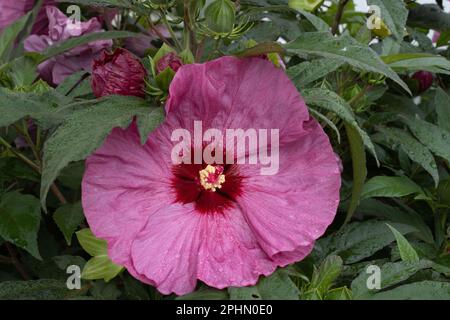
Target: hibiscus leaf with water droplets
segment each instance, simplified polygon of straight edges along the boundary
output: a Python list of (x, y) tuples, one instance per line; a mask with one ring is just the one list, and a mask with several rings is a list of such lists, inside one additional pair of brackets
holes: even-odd
[(309, 32), (301, 35), (295, 40), (286, 45), (287, 50), (293, 54), (318, 56), (326, 58), (339, 60), (349, 64), (356, 68), (367, 71), (381, 74), (391, 79), (401, 86), (405, 91), (411, 94), (410, 90), (406, 83), (386, 64), (381, 59), (371, 48), (360, 43), (348, 35), (343, 35), (339, 37), (334, 37), (331, 33), (325, 32)]
[[(115, 96), (109, 96), (99, 100), (94, 104), (74, 112), (63, 122), (46, 142), (44, 148), (43, 164), (41, 186), (41, 202), (45, 209), (45, 201), (50, 186), (57, 177), (62, 169), (71, 162), (83, 160), (99, 147), (113, 128), (118, 127), (124, 128), (128, 127), (134, 117), (137, 117), (142, 140), (146, 140), (149, 132), (157, 127), (162, 121), (164, 117), (164, 111), (160, 108), (155, 108), (149, 107), (147, 101), (135, 97)], [(141, 117), (146, 120), (140, 120)]]
[(383, 134), (383, 138), (392, 143), (394, 148), (397, 146), (403, 150), (408, 156), (411, 160), (416, 162), (422, 166), (432, 177), (434, 181), (436, 186), (439, 184), (439, 175), (436, 163), (433, 155), (428, 148), (418, 141), (408, 133), (403, 130), (396, 128), (386, 128), (382, 127), (378, 129)]

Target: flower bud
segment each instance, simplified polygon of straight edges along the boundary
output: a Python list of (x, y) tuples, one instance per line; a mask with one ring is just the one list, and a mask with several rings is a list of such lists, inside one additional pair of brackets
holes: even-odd
[(205, 10), (206, 26), (212, 31), (219, 34), (226, 34), (231, 33), (233, 29), (235, 24), (235, 8), (233, 3), (229, 0), (216, 0), (209, 5)]
[(422, 93), (429, 89), (432, 85), (434, 80), (434, 77), (432, 73), (427, 71), (417, 71), (412, 77), (412, 79), (416, 80), (418, 83), (418, 89), (419, 93)]
[(159, 59), (156, 64), (156, 70), (158, 74), (162, 72), (167, 68), (169, 68), (173, 70), (171, 71), (177, 72), (178, 70), (183, 64), (182, 60), (174, 53), (176, 52), (169, 52)]
[(110, 53), (104, 50), (99, 58), (94, 61), (91, 82), (91, 86), (96, 97), (101, 97), (115, 94), (119, 95), (145, 97), (145, 79), (147, 75), (146, 70), (140, 60), (130, 52), (121, 48), (117, 48), (114, 52)]

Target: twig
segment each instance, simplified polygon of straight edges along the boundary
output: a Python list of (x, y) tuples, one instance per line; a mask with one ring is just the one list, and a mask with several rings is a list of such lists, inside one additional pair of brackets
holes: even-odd
[(338, 4), (337, 11), (334, 20), (331, 32), (334, 36), (339, 31), (339, 27), (343, 14), (345, 7), (349, 1), (350, 0), (340, 0)]
[(32, 279), (30, 275), (27, 272), (24, 267), (21, 263), (17, 257), (17, 253), (16, 253), (15, 249), (10, 243), (6, 242), (5, 245), (11, 257), (11, 263), (13, 264), (24, 280), (30, 280)]
[[(5, 140), (1, 137), (0, 138), (0, 143), (4, 145), (9, 150), (18, 158), (28, 165), (38, 173), (41, 174), (42, 172), (41, 167), (28, 158), (24, 155), (19, 152), (18, 152)], [(55, 183), (54, 182), (51, 186), (51, 190), (58, 199), (62, 204), (66, 204), (68, 203), (64, 196), (59, 189)], [(40, 158), (37, 159), (37, 161), (41, 162)]]

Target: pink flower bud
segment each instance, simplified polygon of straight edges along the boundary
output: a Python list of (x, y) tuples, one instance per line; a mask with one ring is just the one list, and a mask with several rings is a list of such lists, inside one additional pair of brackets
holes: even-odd
[(91, 83), (91, 86), (96, 97), (101, 97), (115, 94), (119, 95), (145, 97), (145, 80), (147, 73), (145, 68), (138, 58), (128, 51), (122, 48), (117, 48), (114, 52), (110, 53), (104, 50), (99, 58), (94, 60)]
[(183, 64), (182, 60), (173, 52), (169, 52), (161, 58), (160, 58), (156, 64), (156, 67), (157, 73), (161, 73), (163, 71), (168, 67), (169, 67), (175, 72), (179, 71), (178, 70)]

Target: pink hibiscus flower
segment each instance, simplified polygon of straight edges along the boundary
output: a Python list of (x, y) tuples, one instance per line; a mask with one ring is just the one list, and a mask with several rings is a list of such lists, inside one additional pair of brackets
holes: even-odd
[[(194, 291), (198, 279), (215, 288), (248, 286), (256, 283), (260, 275), (270, 275), (279, 266), (285, 266), (301, 260), (310, 253), (316, 239), (322, 235), (334, 218), (339, 201), (340, 175), (339, 165), (328, 138), (317, 121), (310, 117), (305, 103), (285, 73), (270, 62), (258, 58), (240, 59), (232, 57), (225, 57), (203, 64), (184, 65), (178, 71), (170, 87), (170, 97), (166, 105), (167, 116), (165, 122), (150, 134), (145, 145), (141, 145), (137, 127), (134, 122), (128, 129), (115, 128), (100, 148), (87, 159), (85, 173), (82, 184), (82, 201), (85, 214), (92, 231), (98, 237), (107, 240), (109, 255), (113, 262), (125, 266), (134, 277), (157, 288), (163, 294), (175, 293), (181, 295)], [(171, 154), (178, 142), (171, 141), (174, 130), (182, 128), (194, 133), (194, 121), (202, 121), (203, 129), (215, 128), (221, 132), (231, 129), (279, 129), (279, 169), (275, 175), (261, 175), (262, 164), (181, 164), (174, 164)], [(199, 144), (186, 145), (195, 151)], [(238, 145), (235, 139), (232, 148)], [(230, 150), (227, 143), (226, 154)]]
[[(32, 10), (35, 4), (35, 0), (2, 0), (0, 3), (0, 33), (8, 26), (23, 16), (29, 11)], [(45, 0), (33, 27), (32, 34), (42, 34), (47, 32), (48, 19), (45, 13), (44, 6), (48, 5), (52, 5), (56, 2), (53, 0)]]
[[(84, 45), (75, 48), (69, 51), (48, 60), (38, 66), (39, 71), (42, 78), (51, 84), (57, 85), (70, 75), (81, 70), (91, 71), (93, 59), (104, 49), (109, 49), (112, 45), (112, 40), (100, 40)], [(35, 52), (42, 52), (48, 47), (71, 38), (94, 32), (103, 32), (101, 25), (97, 18), (93, 18), (86, 22), (81, 22), (77, 23), (69, 18), (56, 7), (52, 6), (46, 6), (46, 12), (49, 22), (49, 27), (48, 34), (42, 35), (32, 35), (25, 40), (24, 46), (26, 51)]]

